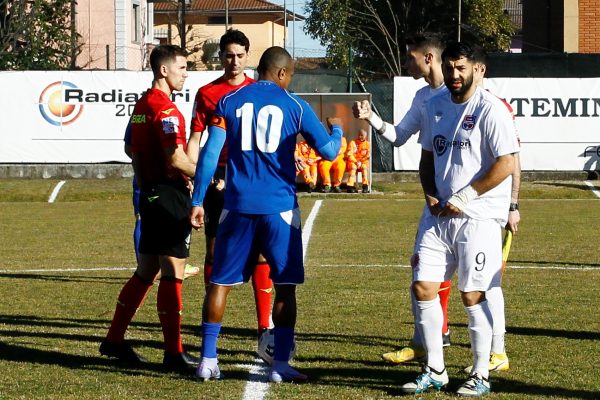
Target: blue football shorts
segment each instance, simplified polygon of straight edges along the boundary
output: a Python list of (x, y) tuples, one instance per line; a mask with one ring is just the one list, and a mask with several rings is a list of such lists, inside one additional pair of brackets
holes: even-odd
[(296, 208), (282, 213), (261, 215), (257, 214), (244, 214), (224, 209), (221, 215), (215, 243), (215, 251), (211, 283), (228, 286), (241, 284), (249, 280), (255, 267), (258, 255), (263, 254), (270, 266), (270, 277), (275, 284), (289, 284), (296, 285), (304, 283), (304, 272), (300, 210)]

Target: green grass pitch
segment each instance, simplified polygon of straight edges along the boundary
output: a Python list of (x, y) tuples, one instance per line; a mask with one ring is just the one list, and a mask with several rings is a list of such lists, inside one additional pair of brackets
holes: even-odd
[[(0, 399), (242, 399), (249, 378), (249, 367), (255, 364), (256, 326), (253, 298), (249, 284), (235, 289), (230, 296), (219, 346), (221, 368), (227, 379), (220, 382), (200, 383), (190, 375), (162, 372), (162, 335), (156, 314), (156, 289), (152, 290), (129, 329), (128, 338), (151, 363), (145, 368), (123, 368), (98, 354), (98, 346), (107, 330), (119, 291), (135, 266), (132, 244), (133, 220), (129, 180), (67, 180), (54, 204), (47, 203), (48, 197), (58, 180), (0, 180)], [(311, 382), (305, 385), (269, 385), (266, 399), (386, 399), (401, 396), (399, 386), (415, 377), (418, 365), (390, 366), (381, 361), (382, 353), (406, 344), (412, 332), (409, 296), (410, 270), (407, 266), (423, 201), (417, 183), (374, 184), (375, 194), (301, 195), (300, 204), (305, 219), (317, 199), (323, 202), (312, 231), (306, 258), (306, 284), (298, 289), (297, 353), (293, 364), (309, 375)], [(597, 363), (600, 359), (600, 248), (598, 237), (599, 199), (581, 182), (523, 182), (520, 231), (514, 238), (504, 282), (508, 331), (506, 341), (512, 370), (491, 375), (492, 399), (600, 399)], [(422, 395), (418, 398), (454, 398), (453, 392), (466, 377), (461, 371), (471, 360), (465, 314), (455, 287), (451, 295), (449, 317), (453, 345), (444, 351), (450, 378), (449, 392)], [(200, 311), (204, 290), (201, 276), (185, 280), (184, 289), (183, 339), (188, 351), (198, 355)], [(204, 246), (203, 233), (193, 233), (191, 263), (202, 266)]]

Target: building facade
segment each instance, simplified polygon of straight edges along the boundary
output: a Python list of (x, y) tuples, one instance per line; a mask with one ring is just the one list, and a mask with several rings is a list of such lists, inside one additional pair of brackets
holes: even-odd
[(255, 68), (264, 50), (275, 45), (284, 47), (287, 33), (287, 24), (294, 20), (304, 20), (302, 16), (292, 13), (280, 6), (263, 0), (193, 0), (188, 2), (186, 8), (182, 11), (182, 1), (178, 4), (173, 2), (155, 3), (154, 8), (154, 21), (155, 37), (162, 43), (181, 44), (180, 30), (183, 29), (181, 21), (185, 22), (185, 38), (186, 48), (190, 54), (189, 58), (190, 68), (199, 70), (217, 68), (219, 64), (217, 52), (219, 39), (229, 27), (243, 31), (249, 39), (251, 44), (250, 48), (249, 67)]
[(78, 0), (76, 7), (76, 28), (81, 37), (81, 51), (77, 58), (77, 68), (89, 70), (141, 70), (146, 69), (148, 64), (148, 56), (154, 42), (153, 3), (143, 0)]
[(532, 52), (589, 53), (600, 53), (600, 0), (522, 0), (523, 12), (523, 52)]

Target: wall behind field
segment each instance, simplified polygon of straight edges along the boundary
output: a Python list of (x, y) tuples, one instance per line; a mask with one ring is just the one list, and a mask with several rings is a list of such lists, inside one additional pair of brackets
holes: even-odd
[[(487, 78), (484, 82), (484, 87), (497, 96), (506, 100), (514, 111), (516, 129), (520, 138), (522, 169), (532, 171), (600, 171), (600, 78)], [(426, 84), (422, 79), (417, 81), (408, 77), (395, 77), (394, 122), (399, 123), (411, 105), (415, 92)], [(420, 157), (420, 146), (415, 135), (403, 146), (394, 150), (394, 166), (396, 170), (417, 170)]]

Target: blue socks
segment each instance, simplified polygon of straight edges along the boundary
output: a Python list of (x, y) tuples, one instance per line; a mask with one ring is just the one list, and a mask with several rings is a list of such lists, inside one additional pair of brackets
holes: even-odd
[(294, 329), (289, 327), (275, 327), (273, 331), (274, 333), (275, 348), (274, 355), (273, 359), (277, 361), (283, 361), (287, 363), (289, 360), (290, 353), (292, 349), (294, 341)]
[(201, 353), (202, 357), (211, 358), (217, 358), (217, 341), (218, 337), (221, 327), (221, 323), (216, 323), (202, 322), (202, 348)]

